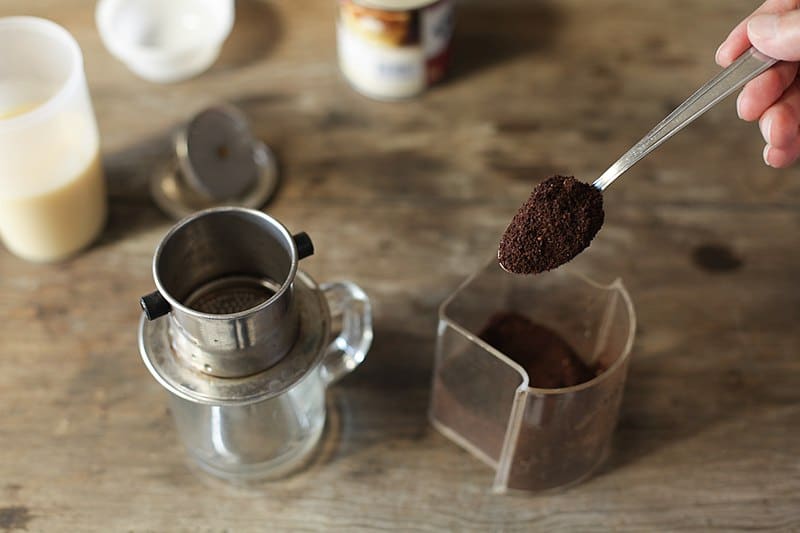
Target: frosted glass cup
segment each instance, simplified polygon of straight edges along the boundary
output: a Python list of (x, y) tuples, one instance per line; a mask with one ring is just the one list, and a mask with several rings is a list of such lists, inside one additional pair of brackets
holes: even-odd
[(76, 41), (65, 29), (47, 20), (30, 17), (0, 18), (0, 239), (11, 252), (27, 260), (44, 262), (61, 260), (83, 248), (95, 239), (103, 227), (107, 211), (105, 185), (99, 152), (99, 136), (85, 78), (81, 51)]
[[(565, 267), (537, 276), (513, 276), (503, 271), (495, 261), (471, 277), (441, 305), (440, 311), (430, 415), (433, 424), (441, 433), (496, 470), (493, 491), (502, 492), (511, 489), (539, 491), (566, 487), (585, 479), (602, 463), (608, 452), (621, 401), (635, 329), (635, 315), (629, 295), (619, 279), (608, 285), (597, 283)], [(511, 359), (479, 338), (479, 332), (494, 314), (503, 311), (516, 312), (558, 333), (588, 365), (605, 369), (597, 377), (575, 386), (550, 389), (530, 387), (527, 372)]]

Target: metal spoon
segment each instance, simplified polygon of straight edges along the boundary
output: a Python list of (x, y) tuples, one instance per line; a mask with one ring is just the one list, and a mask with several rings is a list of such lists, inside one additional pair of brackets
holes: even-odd
[(640, 160), (720, 101), (775, 64), (777, 60), (767, 56), (751, 47), (733, 63), (704, 85), (677, 108), (604, 172), (592, 185), (598, 189), (603, 191), (620, 176)]

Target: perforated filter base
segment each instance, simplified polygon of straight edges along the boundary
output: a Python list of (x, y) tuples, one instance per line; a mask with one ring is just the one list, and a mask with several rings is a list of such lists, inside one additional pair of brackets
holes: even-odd
[(165, 316), (149, 322), (143, 313), (139, 325), (139, 349), (145, 364), (157, 381), (173, 394), (192, 402), (214, 405), (245, 405), (277, 396), (287, 390), (308, 373), (318, 366), (324, 355), (331, 328), (331, 321), (327, 303), (323, 294), (311, 278), (299, 270), (294, 282), (294, 296), (299, 318), (299, 336), (290, 352), (274, 365), (259, 373), (240, 378), (227, 378), (215, 377), (198, 371), (185, 364), (173, 353), (169, 333), (169, 318)]
[(280, 288), (280, 284), (269, 279), (247, 276), (228, 276), (205, 284), (191, 293), (183, 304), (192, 309), (203, 313), (220, 315), (237, 313), (251, 309), (269, 300)]

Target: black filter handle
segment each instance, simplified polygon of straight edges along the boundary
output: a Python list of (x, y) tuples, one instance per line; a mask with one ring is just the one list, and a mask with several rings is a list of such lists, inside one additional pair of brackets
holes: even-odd
[(140, 304), (148, 320), (154, 320), (169, 313), (171, 306), (167, 300), (157, 291), (151, 293), (140, 298)]
[(293, 239), (296, 245), (298, 253), (298, 260), (301, 260), (309, 256), (314, 254), (314, 246), (312, 241), (309, 235), (305, 232), (301, 232), (293, 235)]

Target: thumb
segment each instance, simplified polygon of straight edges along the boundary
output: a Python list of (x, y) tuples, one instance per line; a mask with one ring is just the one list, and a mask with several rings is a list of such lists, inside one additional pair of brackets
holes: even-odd
[(752, 45), (761, 52), (776, 59), (787, 61), (800, 61), (800, 10), (793, 10), (779, 14), (767, 14), (754, 16), (748, 21), (747, 28), (748, 37)]

